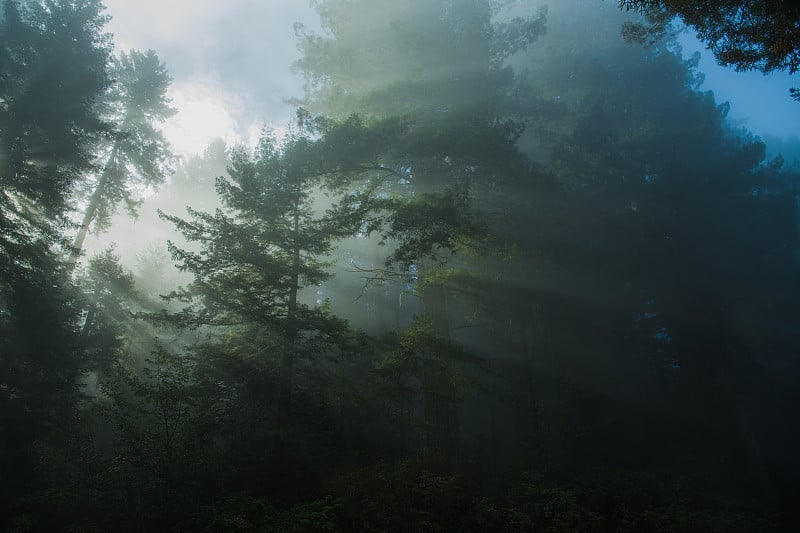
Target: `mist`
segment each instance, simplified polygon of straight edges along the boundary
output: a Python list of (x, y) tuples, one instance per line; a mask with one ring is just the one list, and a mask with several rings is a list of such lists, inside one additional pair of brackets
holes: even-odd
[[(797, 42), (788, 32), (783, 48), (751, 37), (728, 40), (726, 19), (696, 16), (669, 2), (428, 0), (189, 1), (8, 0), (0, 14), (0, 531), (791, 531), (797, 496), (798, 321), (800, 106), (796, 96)], [(791, 7), (765, 7), (747, 20), (755, 25), (798, 15)]]

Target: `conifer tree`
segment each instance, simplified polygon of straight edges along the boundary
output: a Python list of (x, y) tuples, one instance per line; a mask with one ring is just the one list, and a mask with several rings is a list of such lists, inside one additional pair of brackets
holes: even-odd
[(94, 151), (109, 128), (102, 115), (99, 102), (109, 84), (107, 65), (111, 48), (109, 36), (102, 30), (106, 20), (102, 13), (102, 3), (94, 0), (58, 0), (18, 2), (5, 0), (0, 27), (0, 465), (3, 481), (0, 491), (0, 529), (5, 529), (15, 515), (8, 505), (26, 495), (38, 458), (34, 443), (63, 442), (74, 425), (74, 407), (78, 398), (76, 380), (83, 367), (78, 331), (79, 309), (61, 259), (60, 251), (71, 192), (83, 173), (93, 170)]
[(348, 151), (335, 149), (335, 141), (313, 138), (318, 132), (314, 121), (302, 114), (297, 126), (286, 138), (279, 140), (269, 133), (264, 134), (252, 156), (243, 148), (233, 150), (227, 178), (217, 178), (217, 190), (223, 207), (212, 214), (188, 208), (190, 219), (163, 214), (198, 251), (184, 249), (169, 241), (168, 246), (180, 270), (193, 274), (193, 283), (172, 293), (169, 297), (187, 304), (183, 311), (168, 318), (173, 322), (186, 327), (229, 327), (247, 337), (257, 339), (258, 357), (271, 364), (279, 392), (276, 401), (278, 421), (285, 425), (290, 414), (296, 374), (323, 356), (345, 348), (349, 337), (348, 326), (319, 303), (306, 303), (304, 289), (315, 287), (328, 278), (326, 256), (336, 241), (360, 230), (364, 207), (359, 207), (355, 195), (345, 195), (340, 205), (324, 210), (314, 202), (321, 191), (336, 192), (352, 175), (366, 171), (357, 160), (348, 159)]
[[(501, 12), (505, 2), (468, 1), (464, 2), (414, 1), (405, 3), (326, 0), (314, 4), (322, 20), (323, 35), (314, 35), (299, 27), (301, 56), (295, 67), (307, 78), (306, 95), (300, 101), (311, 110), (343, 117), (356, 112), (368, 120), (402, 117), (408, 125), (406, 132), (395, 139), (389, 157), (398, 177), (394, 203), (390, 207), (384, 232), (398, 246), (387, 258), (387, 264), (415, 286), (420, 308), (433, 335), (446, 341), (451, 335), (447, 280), (441, 271), (452, 255), (486, 243), (486, 233), (476, 214), (473, 194), (489, 200), (503, 186), (528, 178), (531, 169), (514, 144), (523, 130), (520, 117), (513, 115), (513, 101), (519, 87), (505, 60), (530, 45), (544, 30), (545, 11), (537, 11), (533, 16), (498, 22), (494, 17)], [(426, 412), (429, 447), (453, 451), (458, 445), (457, 392), (430, 384)], [(432, 354), (424, 355), (433, 346), (446, 346), (448, 342), (438, 342), (419, 349), (420, 357), (438, 359)]]
[(172, 157), (168, 144), (157, 125), (175, 113), (175, 109), (170, 106), (166, 95), (171, 79), (154, 51), (141, 52), (133, 50), (129, 53), (123, 53), (112, 61), (110, 72), (113, 82), (104, 102), (108, 122), (114, 125), (107, 146), (98, 147), (102, 168), (88, 180), (89, 193), (86, 206), (70, 254), (70, 266), (74, 265), (83, 248), (85, 239), (92, 223), (96, 232), (106, 229), (119, 203), (124, 202), (130, 214), (135, 215), (140, 202), (135, 199), (137, 188), (157, 186), (164, 182)]

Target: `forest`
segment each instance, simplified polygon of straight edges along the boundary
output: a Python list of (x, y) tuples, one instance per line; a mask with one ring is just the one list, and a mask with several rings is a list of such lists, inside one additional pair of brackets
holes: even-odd
[[(740, 70), (797, 71), (800, 13), (786, 2), (455, 0), (311, 0), (317, 22), (294, 26), (299, 57), (291, 68), (304, 90), (286, 97), (293, 111), (289, 123), (265, 125), (255, 146), (218, 140), (190, 158), (177, 156), (162, 127), (177, 111), (168, 95), (173, 78), (157, 51), (118, 48), (102, 0), (3, 0), (0, 15), (0, 532), (348, 531), (735, 532), (795, 531), (800, 469), (800, 360), (800, 152), (797, 139), (767, 141), (727, 119), (732, 106), (704, 88), (697, 55), (683, 54), (678, 27), (686, 23), (723, 62)], [(786, 86), (787, 101), (800, 93)]]

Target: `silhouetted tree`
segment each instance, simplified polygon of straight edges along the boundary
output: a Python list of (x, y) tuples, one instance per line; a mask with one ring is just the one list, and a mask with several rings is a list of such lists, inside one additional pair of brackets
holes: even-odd
[(0, 528), (5, 529), (20, 510), (9, 506), (26, 496), (38, 457), (35, 442), (64, 442), (72, 428), (78, 389), (76, 379), (83, 365), (78, 334), (79, 308), (59, 256), (71, 191), (82, 174), (93, 168), (94, 151), (110, 127), (103, 119), (99, 103), (109, 83), (107, 70), (111, 38), (102, 31), (105, 20), (100, 2), (91, 0), (4, 2), (0, 26), (0, 280), (0, 436), (0, 466), (4, 480), (0, 494)]
[[(561, 191), (530, 196), (511, 210), (512, 226), (537, 230), (515, 232), (523, 262), (518, 282), (502, 300), (513, 305), (509, 320), (521, 328), (516, 341), (529, 349), (536, 391), (531, 394), (541, 416), (531, 421), (556, 429), (556, 453), (568, 450), (574, 461), (590, 461), (600, 449), (616, 450), (595, 460), (607, 464), (640, 462), (642, 469), (661, 463), (679, 469), (670, 459), (680, 454), (697, 458), (691, 472), (714, 480), (725, 467), (740, 477), (726, 488), (769, 498), (778, 468), (769, 464), (761, 445), (772, 440), (771, 431), (759, 426), (749, 402), (771, 402), (787, 393), (758, 391), (748, 376), (764, 363), (768, 349), (758, 331), (775, 329), (796, 306), (777, 293), (795, 285), (791, 252), (797, 241), (792, 194), (785, 187), (779, 160), (765, 161), (762, 141), (726, 123), (728, 105), (715, 102), (712, 94), (697, 91), (701, 77), (694, 71), (696, 58), (684, 60), (670, 40), (656, 42), (647, 50), (624, 45), (609, 30), (572, 40), (586, 23), (567, 6), (550, 12), (554, 25), (550, 37), (563, 46), (545, 54), (533, 49), (529, 62), (532, 87), (551, 99), (559, 112), (530, 122), (529, 131), (537, 137), (527, 148), (555, 177)], [(728, 467), (714, 466), (708, 459), (723, 450)], [(521, 282), (533, 263), (537, 274), (530, 282)], [(614, 444), (599, 445), (604, 435), (614, 435)], [(607, 19), (592, 18), (593, 28)], [(672, 438), (661, 438), (667, 425)]]
[[(677, 17), (696, 31), (699, 39), (708, 45), (721, 65), (733, 65), (738, 71), (757, 70), (766, 73), (778, 70), (787, 70), (793, 74), (800, 68), (800, 7), (791, 2), (755, 0), (702, 1), (670, 0), (621, 0), (618, 4), (626, 9), (639, 11), (646, 15), (649, 25), (626, 23), (623, 33), (630, 39), (642, 42), (654, 42), (666, 34), (673, 19)], [(795, 99), (800, 99), (800, 92), (795, 87), (790, 91)]]
[(102, 161), (102, 168), (88, 186), (91, 192), (70, 254), (70, 264), (74, 265), (82, 250), (90, 225), (94, 222), (94, 231), (99, 232), (107, 228), (118, 204), (124, 201), (129, 212), (134, 216), (139, 202), (135, 198), (137, 188), (160, 185), (169, 171), (172, 155), (163, 134), (156, 126), (176, 112), (169, 105), (166, 94), (171, 78), (153, 50), (144, 53), (134, 50), (129, 53), (123, 53), (112, 62), (110, 73), (114, 81), (104, 102), (108, 116), (105, 120), (114, 125), (108, 146), (98, 147)]

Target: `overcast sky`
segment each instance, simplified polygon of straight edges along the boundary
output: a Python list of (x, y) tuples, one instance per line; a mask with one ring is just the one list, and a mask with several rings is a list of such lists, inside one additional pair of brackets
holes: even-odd
[[(278, 128), (289, 119), (292, 109), (283, 102), (285, 98), (302, 95), (302, 80), (290, 73), (290, 66), (298, 56), (293, 25), (299, 21), (316, 28), (316, 16), (305, 0), (105, 0), (109, 13), (113, 18), (108, 28), (114, 33), (118, 49), (154, 49), (165, 63), (174, 79), (170, 94), (180, 113), (164, 128), (177, 153), (185, 155), (200, 152), (214, 137), (221, 137), (231, 144), (238, 142), (253, 143), (263, 124)], [(710, 53), (704, 52), (700, 67), (707, 74), (703, 90), (714, 90), (718, 100), (731, 102), (730, 118), (759, 135), (787, 136), (800, 134), (800, 104), (789, 99), (788, 87), (800, 84), (798, 77), (784, 74), (765, 76), (759, 73), (739, 73), (716, 65)], [(690, 35), (683, 40), (687, 55), (701, 47)]]

